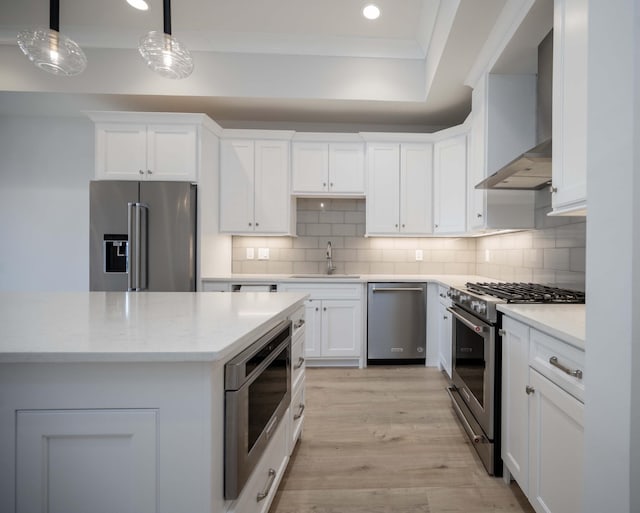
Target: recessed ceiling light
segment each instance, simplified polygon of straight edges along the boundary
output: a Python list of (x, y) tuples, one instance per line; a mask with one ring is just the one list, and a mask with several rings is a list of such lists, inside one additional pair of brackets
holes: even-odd
[(127, 3), (131, 6), (139, 10), (143, 10), (144, 11), (148, 10), (148, 5), (145, 0), (127, 0)]
[(363, 12), (364, 17), (370, 20), (374, 20), (378, 18), (380, 15), (380, 10), (377, 6), (373, 4), (368, 4), (370, 5), (365, 6), (362, 12)]

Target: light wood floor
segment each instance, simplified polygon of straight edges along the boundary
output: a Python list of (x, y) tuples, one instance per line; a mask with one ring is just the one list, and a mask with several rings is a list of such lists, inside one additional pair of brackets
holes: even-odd
[(307, 369), (305, 423), (302, 440), (298, 443), (269, 513), (475, 513), (534, 512), (516, 485), (507, 486), (502, 479), (488, 476), (456, 419), (445, 391), (446, 381), (437, 369), (416, 366), (384, 367), (375, 366), (365, 369)]

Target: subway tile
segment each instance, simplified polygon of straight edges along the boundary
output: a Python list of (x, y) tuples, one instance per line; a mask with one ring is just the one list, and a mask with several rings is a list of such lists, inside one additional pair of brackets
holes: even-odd
[(570, 271), (585, 272), (586, 270), (586, 263), (585, 261), (586, 257), (585, 252), (585, 248), (570, 248), (570, 260), (569, 269)]
[(512, 249), (507, 252), (507, 265), (514, 267), (519, 267), (519, 268), (523, 267), (523, 249)]
[(467, 263), (448, 262), (444, 262), (444, 274), (469, 274), (469, 269)]
[(306, 249), (305, 252), (305, 261), (326, 261), (326, 249)]
[(450, 262), (454, 261), (455, 255), (455, 251), (451, 250), (437, 249), (431, 250), (431, 258), (433, 261), (444, 262)]
[(306, 224), (304, 224), (298, 223), (296, 227), (296, 235), (299, 236), (305, 236), (306, 234)]
[(239, 261), (232, 262), (231, 270), (232, 268), (232, 273), (241, 273), (242, 271), (242, 263)]
[(445, 264), (441, 262), (436, 262), (430, 261), (428, 262), (424, 261), (420, 263), (419, 267), (420, 271), (420, 274), (445, 274), (444, 267)]
[(267, 267), (267, 261), (250, 260), (242, 262), (241, 272), (245, 274), (268, 274)]
[(406, 250), (386, 249), (382, 249), (382, 261), (387, 262), (403, 262), (407, 260), (406, 255)]
[(357, 261), (366, 262), (382, 261), (382, 249), (357, 249), (356, 259)]
[(555, 286), (556, 279), (556, 275), (555, 271), (547, 269), (533, 269), (533, 282), (541, 284)]
[(568, 271), (570, 262), (570, 253), (568, 248), (554, 249), (550, 248), (548, 249), (544, 249), (543, 260), (544, 258), (544, 268), (560, 271)]
[(331, 224), (326, 223), (322, 224), (318, 223), (319, 224), (307, 224), (307, 236), (327, 236), (331, 235)]
[(317, 237), (310, 237), (307, 236), (303, 237), (298, 237), (293, 239), (293, 248), (306, 249), (311, 249), (319, 247), (319, 243)]
[(293, 273), (298, 274), (312, 274), (319, 273), (319, 262), (301, 261), (293, 261)]
[(418, 239), (409, 237), (398, 237), (393, 239), (394, 247), (396, 249), (418, 249), (419, 247)]
[(369, 264), (370, 268), (370, 272), (373, 274), (394, 274), (394, 262), (372, 262)]
[(366, 219), (365, 212), (357, 211), (348, 211), (344, 213), (344, 222), (348, 223), (359, 224), (364, 224)]
[(395, 264), (395, 274), (420, 274), (420, 262), (399, 262)]
[(356, 236), (356, 229), (357, 225), (353, 224), (331, 224), (331, 234), (341, 236)]
[(318, 218), (317, 223), (341, 224), (345, 222), (345, 216), (344, 212), (338, 211), (326, 211), (318, 213)]
[(316, 211), (297, 211), (297, 223), (319, 223), (319, 213)]
[(338, 249), (333, 252), (333, 258), (335, 261), (339, 261), (343, 262), (348, 261), (357, 261), (356, 254), (357, 256), (357, 250), (353, 249)]
[(543, 253), (544, 255), (543, 249), (527, 249), (523, 251), (523, 266), (530, 269), (537, 268), (543, 268), (544, 264)]
[(514, 278), (516, 282), (533, 283), (533, 269), (519, 268), (514, 270)]
[(288, 261), (294, 262), (304, 260), (305, 256), (305, 249), (279, 249), (279, 258), (283, 260)]
[(556, 248), (563, 248), (586, 247), (586, 223), (579, 223), (577, 224), (569, 224), (556, 228)]
[(556, 274), (556, 286), (576, 290), (585, 291), (585, 274), (581, 272), (559, 271)]
[(455, 262), (460, 263), (474, 263), (475, 265), (476, 259), (476, 252), (472, 250), (456, 250), (454, 254), (454, 258)]
[(365, 236), (366, 232), (366, 225), (364, 224), (357, 224), (356, 227), (356, 236), (363, 237)]
[(345, 272), (348, 274), (356, 274), (360, 275), (365, 274), (371, 274), (370, 264), (365, 262), (345, 262)]
[(393, 239), (389, 238), (379, 237), (373, 237), (368, 239), (370, 242), (370, 247), (377, 249), (394, 249), (394, 243)]
[(269, 260), (267, 263), (267, 273), (272, 274), (289, 274), (293, 273), (293, 266), (292, 262), (279, 261)]
[(344, 240), (345, 247), (356, 249), (369, 249), (370, 245), (370, 238), (358, 237), (345, 237)]

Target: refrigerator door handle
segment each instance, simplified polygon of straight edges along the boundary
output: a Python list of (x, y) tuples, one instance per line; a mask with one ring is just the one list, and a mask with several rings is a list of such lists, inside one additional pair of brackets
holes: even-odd
[(128, 291), (140, 291), (148, 289), (147, 276), (147, 246), (148, 236), (147, 232), (148, 216), (148, 206), (142, 203), (132, 202), (128, 202), (128, 229), (129, 251), (128, 274)]

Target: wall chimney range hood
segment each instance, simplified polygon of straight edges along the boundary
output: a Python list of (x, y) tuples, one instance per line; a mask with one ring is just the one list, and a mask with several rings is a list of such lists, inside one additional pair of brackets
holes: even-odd
[(552, 175), (552, 146), (551, 131), (553, 52), (553, 30), (542, 41), (538, 47), (537, 109), (536, 123), (538, 144), (520, 155), (496, 172), (476, 185), (475, 189), (510, 190), (539, 190), (551, 185)]

